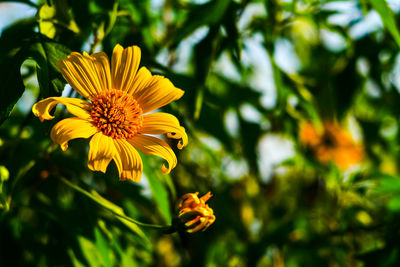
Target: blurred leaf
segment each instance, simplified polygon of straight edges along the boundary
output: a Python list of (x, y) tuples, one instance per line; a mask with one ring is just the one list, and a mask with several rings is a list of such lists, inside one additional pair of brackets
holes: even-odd
[[(171, 222), (171, 216), (169, 202), (168, 192), (166, 188), (165, 189), (166, 184), (162, 182), (163, 178), (162, 176), (157, 174), (156, 171), (145, 168), (145, 174), (148, 180), (152, 194), (153, 197), (156, 203), (158, 208), (161, 212), (162, 216), (167, 223)], [(144, 165), (148, 167), (148, 162), (146, 165), (146, 161), (148, 161), (148, 157), (143, 157)]]
[[(219, 41), (219, 31), (218, 27), (211, 27), (206, 37), (200, 43), (196, 45), (194, 49), (195, 63), (195, 74), (199, 84), (204, 84), (207, 78), (208, 74), (210, 70), (211, 64), (214, 60), (216, 49), (218, 45)], [(194, 117), (196, 120), (199, 118), (203, 102), (204, 89), (206, 90), (205, 86), (198, 86), (196, 92), (195, 108)]]
[(78, 241), (81, 248), (81, 250), (89, 266), (93, 267), (104, 266), (105, 266), (102, 255), (101, 256), (101, 251), (98, 250), (94, 243), (90, 240), (82, 236), (78, 236)]
[(400, 194), (400, 178), (396, 177), (387, 176), (383, 176), (380, 180), (380, 182), (377, 188), (376, 194)]
[(242, 144), (243, 154), (247, 160), (250, 165), (250, 169), (252, 173), (256, 174), (258, 171), (256, 148), (259, 141), (258, 138), (261, 134), (260, 126), (257, 124), (245, 121), (243, 118), (240, 118), (240, 129), (242, 138), (241, 142)]
[(74, 184), (64, 178), (61, 178), (61, 181), (65, 184), (88, 197), (104, 208), (113, 213), (116, 217), (119, 220), (129, 228), (140, 237), (141, 237), (144, 242), (149, 246), (149, 241), (147, 237), (144, 233), (136, 224), (143, 224), (138, 222), (133, 219), (126, 216), (122, 208), (111, 202), (101, 196), (94, 190), (92, 190), (89, 192)]
[(379, 196), (383, 196), (388, 197), (387, 208), (392, 211), (397, 213), (400, 209), (400, 179), (399, 177), (395, 177), (384, 175), (380, 180), (378, 185), (374, 193)]
[(53, 22), (51, 21), (56, 14), (56, 9), (54, 5), (50, 6), (46, 4), (45, 4), (40, 7), (38, 14), (39, 20), (39, 26), (40, 32), (49, 38), (54, 38), (54, 37), (56, 33), (56, 28)]
[(126, 266), (133, 267), (138, 266), (138, 265), (133, 256), (133, 251), (134, 253), (135, 249), (131, 247), (128, 247), (128, 249), (124, 251), (121, 248), (115, 240), (114, 238), (112, 244), (115, 249), (119, 255), (122, 260), (121, 265), (122, 266)]
[(400, 209), (400, 197), (394, 197), (389, 201), (388, 206), (388, 207), (391, 211), (398, 212)]
[(98, 228), (97, 227), (94, 229), (95, 241), (96, 247), (97, 247), (103, 259), (104, 263), (105, 266), (107, 267), (112, 266), (110, 258), (110, 253), (111, 253), (109, 245), (108, 246), (107, 241), (103, 236)]
[(2, 187), (3, 183), (9, 179), (9, 172), (7, 168), (5, 166), (1, 165), (0, 166), (0, 195), (3, 191), (2, 192)]
[(3, 207), (6, 211), (9, 207), (8, 206), (6, 194), (3, 191), (3, 183), (9, 179), (9, 172), (7, 168), (5, 166), (1, 165), (0, 166), (0, 209), (3, 209)]
[(394, 16), (386, 1), (378, 0), (370, 0), (370, 2), (375, 10), (378, 12), (385, 26), (389, 31), (392, 35), (396, 42), (399, 48), (400, 48), (400, 34), (396, 25), (396, 21)]
[(394, 248), (387, 247), (387, 248), (380, 249), (361, 254), (357, 258), (361, 259), (364, 264), (364, 266), (368, 267), (383, 266), (381, 267), (397, 266), (399, 262), (398, 257), (398, 249)]
[(226, 148), (231, 151), (233, 149), (233, 145), (229, 136), (224, 127), (220, 127), (224, 124), (224, 112), (223, 114), (224, 109), (221, 107), (208, 104), (210, 103), (205, 103), (202, 107), (202, 111), (199, 119), (197, 122), (197, 127), (203, 130), (212, 135), (224, 144)]
[(193, 5), (188, 14), (185, 22), (181, 27), (177, 29), (175, 35), (171, 37), (173, 41), (173, 47), (190, 34), (198, 28), (202, 26), (211, 26), (220, 23), (231, 1), (229, 0), (215, 0), (202, 5)]
[(72, 249), (68, 249), (68, 253), (71, 259), (72, 263), (74, 267), (85, 267), (85, 265), (80, 262), (75, 255), (75, 254)]
[(36, 7), (36, 4), (33, 2), (29, 0), (10, 0), (12, 1), (8, 0), (0, 0), (0, 2), (14, 2), (26, 4), (33, 7)]

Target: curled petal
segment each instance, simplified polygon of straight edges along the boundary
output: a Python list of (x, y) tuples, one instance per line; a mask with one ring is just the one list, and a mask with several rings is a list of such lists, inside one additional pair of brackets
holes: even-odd
[(139, 154), (133, 146), (123, 139), (114, 139), (114, 142), (117, 153), (115, 154), (113, 158), (117, 166), (119, 173), (121, 181), (126, 180), (131, 180), (136, 182), (140, 181), (143, 170), (143, 165), (142, 160)]
[(201, 202), (198, 196), (199, 192), (195, 192), (197, 193), (188, 193), (182, 196), (178, 204), (178, 206), (181, 210), (184, 207), (195, 207), (200, 204), (201, 204)]
[(51, 139), (55, 142), (59, 144), (62, 150), (65, 151), (68, 147), (68, 141), (72, 139), (81, 138), (88, 138), (96, 133), (97, 129), (89, 122), (85, 120), (78, 118), (69, 118), (62, 120), (55, 125), (52, 129), (50, 135)]
[(166, 113), (152, 113), (143, 116), (143, 126), (139, 133), (152, 134), (156, 135), (165, 134), (170, 138), (181, 139), (178, 143), (178, 148), (181, 149), (188, 144), (188, 138), (184, 127), (180, 126), (178, 119), (174, 116), (170, 114)]
[(200, 196), (200, 200), (204, 203), (208, 201), (213, 195), (212, 196), (211, 192), (208, 192), (208, 193), (201, 197)]
[(200, 217), (198, 221), (198, 224), (196, 224), (196, 227), (194, 223), (187, 227), (195, 227), (193, 228), (188, 230), (189, 233), (192, 233), (200, 231), (204, 231), (208, 228), (209, 224), (209, 220), (207, 218), (201, 217)]
[(35, 116), (39, 117), (40, 121), (46, 120), (50, 120), (54, 118), (49, 112), (58, 104), (64, 104), (69, 112), (74, 115), (82, 119), (87, 119), (91, 116), (88, 111), (90, 106), (90, 103), (84, 100), (79, 99), (75, 98), (55, 97), (50, 97), (45, 99), (44, 99), (33, 105), (32, 110)]
[(127, 141), (132, 145), (140, 151), (146, 154), (158, 156), (166, 160), (168, 164), (168, 167), (165, 166), (165, 164), (162, 165), (161, 170), (163, 174), (168, 174), (177, 164), (177, 159), (173, 151), (168, 144), (164, 141), (157, 138), (151, 136), (141, 135), (135, 135), (137, 136)]
[(135, 46), (128, 47), (124, 49), (121, 45), (117, 44), (114, 49), (112, 56), (111, 65), (112, 85), (113, 89), (127, 91), (131, 90), (136, 73), (138, 69), (141, 57), (141, 51), (139, 47)]
[(146, 68), (142, 67), (139, 71), (135, 78), (134, 86), (132, 90), (128, 91), (138, 102), (143, 110), (143, 113), (146, 113), (155, 110), (172, 102), (182, 97), (184, 93), (184, 91), (175, 87), (170, 80), (162, 76), (156, 75), (152, 75)]
[(69, 55), (67, 59), (63, 59), (57, 62), (57, 65), (63, 76), (71, 86), (74, 89), (80, 94), (86, 98), (89, 98), (97, 94), (103, 90), (109, 89), (111, 84), (111, 78), (110, 76), (108, 59), (105, 53), (97, 53), (91, 56), (86, 53), (81, 54), (76, 52), (74, 52)]
[(89, 144), (89, 153), (88, 166), (90, 170), (96, 171), (100, 171), (104, 173), (106, 172), (107, 167), (114, 156), (116, 155), (117, 151), (112, 138), (107, 136), (100, 132), (97, 132), (92, 138)]
[(189, 228), (190, 227), (194, 225), (198, 222), (200, 221), (201, 217), (199, 216), (195, 217), (193, 217), (195, 218), (185, 223), (185, 226)]

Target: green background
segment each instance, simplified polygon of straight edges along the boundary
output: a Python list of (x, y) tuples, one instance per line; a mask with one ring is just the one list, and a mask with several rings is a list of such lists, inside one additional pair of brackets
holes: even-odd
[[(0, 204), (0, 266), (400, 266), (400, 178), (399, 170), (400, 62), (399, 5), (397, 1), (369, 0), (350, 1), (284, 0), (246, 1), (132, 0), (72, 0), (36, 1), (0, 1)], [(183, 98), (161, 109), (178, 117), (189, 135), (189, 145), (177, 152), (178, 166), (168, 175), (161, 175), (161, 159), (143, 155), (144, 173), (141, 183), (119, 182), (116, 166), (111, 162), (106, 174), (90, 171), (87, 166), (88, 139), (71, 140), (69, 149), (64, 152), (50, 140), (49, 131), (54, 124), (69, 115), (61, 105), (56, 109), (56, 119), (42, 123), (31, 112), (32, 103), (50, 96), (77, 96), (65, 83), (55, 63), (73, 51), (105, 51), (109, 56), (117, 42), (123, 46), (138, 45), (142, 51), (141, 65), (150, 68), (152, 73), (164, 75), (185, 92)], [(332, 164), (320, 164), (298, 140), (300, 122), (309, 120), (317, 124), (325, 120), (337, 121), (351, 132), (356, 140), (364, 145), (365, 160), (344, 172)], [(180, 231), (172, 234), (135, 224), (129, 218), (148, 224), (170, 225), (176, 216), (176, 202), (183, 194), (197, 192), (204, 196), (209, 190), (215, 195), (208, 202), (215, 212), (216, 220), (205, 232), (190, 234)]]

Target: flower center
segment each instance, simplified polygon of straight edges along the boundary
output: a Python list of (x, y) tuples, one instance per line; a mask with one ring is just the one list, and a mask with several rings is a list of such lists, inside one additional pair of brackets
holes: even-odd
[(143, 125), (142, 110), (136, 100), (131, 96), (120, 90), (105, 90), (91, 99), (90, 115), (92, 120), (92, 124), (98, 128), (104, 134), (115, 139), (129, 139), (136, 135)]

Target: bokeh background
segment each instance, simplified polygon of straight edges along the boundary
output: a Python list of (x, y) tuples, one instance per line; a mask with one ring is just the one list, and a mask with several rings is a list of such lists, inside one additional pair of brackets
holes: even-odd
[[(400, 266), (400, 151), (399, 147), (400, 85), (400, 36), (397, 26), (400, 22), (400, 2), (396, 0), (331, 1), (327, 0), (192, 0), (23, 0), (19, 1), (0, 1), (0, 213), (0, 266), (362, 266)], [(143, 155), (144, 173), (140, 183), (119, 182), (115, 164), (111, 163), (106, 174), (90, 171), (87, 167), (88, 140), (71, 140), (69, 149), (64, 152), (50, 140), (49, 131), (55, 123), (68, 115), (62, 106), (57, 107), (55, 120), (42, 123), (31, 112), (32, 104), (46, 96), (77, 96), (65, 82), (54, 63), (74, 51), (104, 51), (109, 55), (117, 43), (124, 46), (139, 45), (142, 50), (142, 64), (155, 73), (164, 75), (185, 92), (184, 97), (162, 109), (177, 116), (189, 134), (189, 145), (177, 153), (179, 165), (168, 176), (160, 173), (161, 159)], [(171, 234), (137, 225), (116, 215), (123, 214), (144, 223), (170, 225), (176, 215), (176, 202), (182, 194), (198, 192), (202, 195), (210, 191), (215, 195), (208, 201), (218, 219), (205, 232), (190, 234), (181, 231)], [(91, 198), (67, 185), (62, 178), (91, 194)]]

